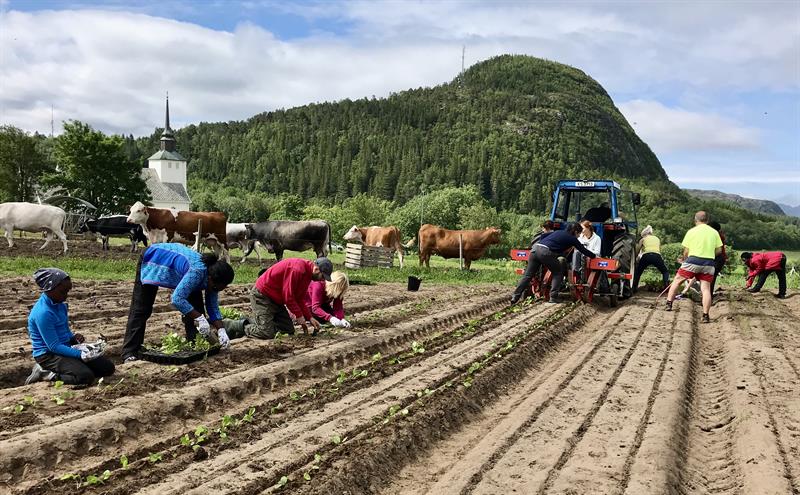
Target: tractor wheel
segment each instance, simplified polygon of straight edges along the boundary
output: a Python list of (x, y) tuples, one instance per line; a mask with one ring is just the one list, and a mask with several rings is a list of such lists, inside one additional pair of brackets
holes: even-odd
[(618, 303), (619, 286), (619, 282), (615, 282), (610, 285), (609, 303), (609, 307), (613, 308), (617, 307)]
[[(633, 274), (635, 258), (635, 237), (631, 234), (626, 233), (618, 236), (614, 241), (612, 252), (612, 258), (618, 261), (620, 265), (618, 271), (620, 273), (628, 273)], [(621, 280), (623, 291), (623, 297), (629, 297), (631, 293), (630, 284), (632, 283), (628, 280)]]

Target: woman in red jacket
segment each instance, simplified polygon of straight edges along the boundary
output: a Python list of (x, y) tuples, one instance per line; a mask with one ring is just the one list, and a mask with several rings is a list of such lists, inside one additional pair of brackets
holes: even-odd
[[(742, 261), (748, 269), (746, 288), (751, 293), (759, 292), (763, 286), (770, 273), (774, 273), (778, 276), (779, 288), (777, 297), (782, 299), (786, 297), (786, 255), (780, 252), (771, 252), (757, 253), (743, 252), (741, 256)], [(758, 280), (755, 285), (751, 288), (752, 283), (756, 276), (758, 276)]]
[(345, 273), (339, 271), (331, 273), (331, 281), (312, 281), (307, 292), (305, 302), (307, 307), (315, 319), (321, 323), (330, 323), (335, 327), (350, 328), (351, 324), (345, 319), (343, 304), (343, 297), (349, 287), (349, 281)]

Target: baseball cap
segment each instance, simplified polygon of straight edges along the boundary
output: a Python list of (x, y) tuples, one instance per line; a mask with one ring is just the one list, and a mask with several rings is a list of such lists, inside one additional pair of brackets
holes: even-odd
[(323, 276), (326, 281), (331, 281), (331, 274), (333, 270), (333, 265), (331, 261), (326, 257), (319, 257), (314, 262), (319, 269)]

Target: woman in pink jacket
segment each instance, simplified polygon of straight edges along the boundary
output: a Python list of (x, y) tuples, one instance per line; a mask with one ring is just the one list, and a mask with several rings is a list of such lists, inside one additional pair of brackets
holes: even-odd
[[(748, 269), (746, 288), (750, 292), (759, 292), (763, 286), (767, 278), (770, 273), (775, 273), (778, 278), (779, 286), (777, 297), (782, 299), (786, 297), (786, 255), (780, 252), (773, 252), (755, 253), (745, 252), (740, 255), (742, 261)], [(759, 276), (755, 286), (751, 287), (756, 276)]]
[(305, 302), (314, 318), (321, 323), (330, 322), (334, 327), (350, 328), (351, 324), (344, 318), (343, 297), (349, 287), (349, 281), (345, 273), (338, 271), (331, 273), (331, 281), (312, 281), (308, 289)]

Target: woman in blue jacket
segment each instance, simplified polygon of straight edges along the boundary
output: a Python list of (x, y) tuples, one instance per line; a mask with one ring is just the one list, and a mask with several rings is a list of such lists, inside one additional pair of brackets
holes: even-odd
[[(218, 303), (218, 292), (223, 290), (234, 280), (234, 271), (228, 263), (219, 259), (213, 254), (201, 254), (183, 245), (174, 243), (158, 243), (150, 246), (143, 253), (137, 266), (136, 277), (121, 357), (125, 363), (137, 360), (143, 343), (147, 319), (151, 316), (157, 292), (159, 287), (174, 289), (171, 299), (172, 305), (182, 313), (187, 339), (193, 341), (198, 330), (204, 337), (209, 337), (211, 325), (215, 327), (220, 345), (224, 348), (229, 347), (229, 339), (224, 327)], [(207, 312), (208, 318), (204, 315), (204, 308)]]
[(26, 381), (26, 385), (41, 380), (62, 380), (65, 384), (78, 385), (88, 385), (97, 377), (110, 376), (114, 371), (114, 364), (108, 359), (102, 356), (103, 352), (101, 348), (86, 348), (81, 349), (73, 347), (84, 342), (84, 337), (80, 334), (73, 334), (69, 327), (68, 318), (68, 307), (65, 302), (72, 287), (71, 279), (67, 273), (57, 268), (38, 269), (34, 274), (34, 279), (43, 293), (31, 310), (28, 321), (28, 330), (36, 363), (31, 374)]

